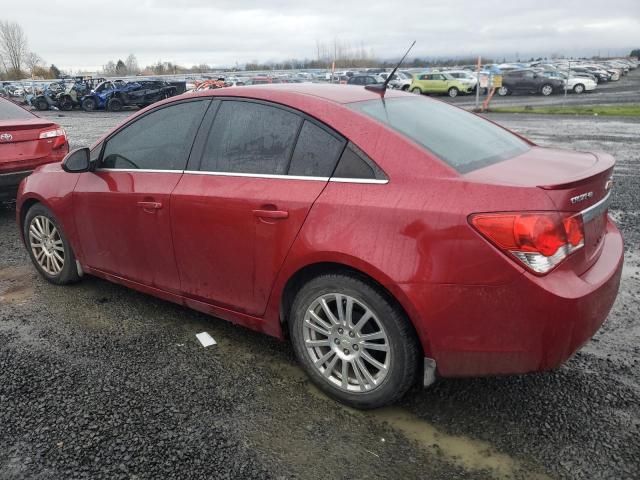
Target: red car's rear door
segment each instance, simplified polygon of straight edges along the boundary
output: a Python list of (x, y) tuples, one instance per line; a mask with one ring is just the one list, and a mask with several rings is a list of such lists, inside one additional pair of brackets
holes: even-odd
[(296, 112), (263, 102), (223, 100), (207, 135), (194, 148), (201, 158), (186, 171), (172, 195), (172, 219), (176, 256), (184, 294), (192, 298), (253, 315), (261, 315), (265, 310), (272, 285), (285, 257), (314, 202), (326, 185), (344, 145), (344, 140), (331, 131)]
[(164, 105), (135, 119), (105, 140), (95, 172), (82, 173), (74, 191), (74, 215), (84, 260), (87, 266), (147, 285), (165, 290), (179, 291), (179, 279), (175, 261), (171, 229), (171, 194), (183, 174), (194, 139), (210, 102), (207, 98)]

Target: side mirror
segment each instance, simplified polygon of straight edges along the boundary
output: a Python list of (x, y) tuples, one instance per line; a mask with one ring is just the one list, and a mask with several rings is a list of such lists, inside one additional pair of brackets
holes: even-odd
[(90, 171), (90, 152), (89, 148), (85, 147), (83, 148), (79, 148), (72, 151), (63, 159), (62, 164), (63, 170), (69, 173), (78, 173)]

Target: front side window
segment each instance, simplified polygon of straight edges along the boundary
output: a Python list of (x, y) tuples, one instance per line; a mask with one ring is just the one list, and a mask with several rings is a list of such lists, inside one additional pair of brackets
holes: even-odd
[(187, 160), (198, 128), (209, 104), (209, 100), (200, 100), (176, 104), (153, 111), (130, 124), (126, 126), (107, 141), (102, 158), (101, 168), (128, 169), (183, 170), (186, 166)]
[(258, 174), (272, 174), (283, 175), (287, 173), (288, 165), (302, 118), (296, 114), (283, 109), (257, 103), (241, 101), (223, 101), (209, 133), (202, 160), (201, 171)]
[(350, 103), (350, 107), (392, 128), (422, 146), (459, 172), (464, 173), (522, 154), (530, 148), (527, 143), (515, 135), (475, 115), (442, 102), (435, 101), (419, 96), (412, 96), (403, 98), (391, 98), (384, 101), (376, 100)]

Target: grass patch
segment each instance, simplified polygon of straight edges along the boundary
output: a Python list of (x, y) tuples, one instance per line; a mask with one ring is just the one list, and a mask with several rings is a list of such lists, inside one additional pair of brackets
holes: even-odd
[(559, 105), (547, 106), (533, 106), (493, 107), (488, 110), (492, 113), (516, 113), (539, 114), (591, 115), (616, 116), (640, 116), (640, 104), (621, 104), (619, 105), (572, 105), (563, 106)]

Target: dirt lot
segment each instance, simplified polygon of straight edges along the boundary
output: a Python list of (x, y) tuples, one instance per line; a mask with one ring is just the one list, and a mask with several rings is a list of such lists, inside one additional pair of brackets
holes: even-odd
[[(91, 277), (72, 287), (55, 287), (42, 280), (31, 266), (15, 228), (13, 206), (5, 203), (0, 209), (0, 478), (323, 478), (458, 479), (514, 478), (637, 479), (640, 468), (640, 237), (640, 157), (637, 146), (640, 123), (633, 119), (558, 117), (514, 115), (491, 117), (544, 145), (609, 151), (618, 158), (612, 213), (624, 232), (627, 248), (621, 292), (606, 325), (586, 347), (558, 371), (519, 377), (443, 380), (426, 391), (416, 389), (399, 406), (366, 413), (354, 411), (330, 401), (311, 386), (294, 362), (289, 345), (209, 317)], [(50, 112), (67, 129), (74, 147), (92, 142), (127, 114), (77, 112), (61, 116)], [(204, 350), (196, 340), (195, 334), (207, 330), (219, 344)]]

